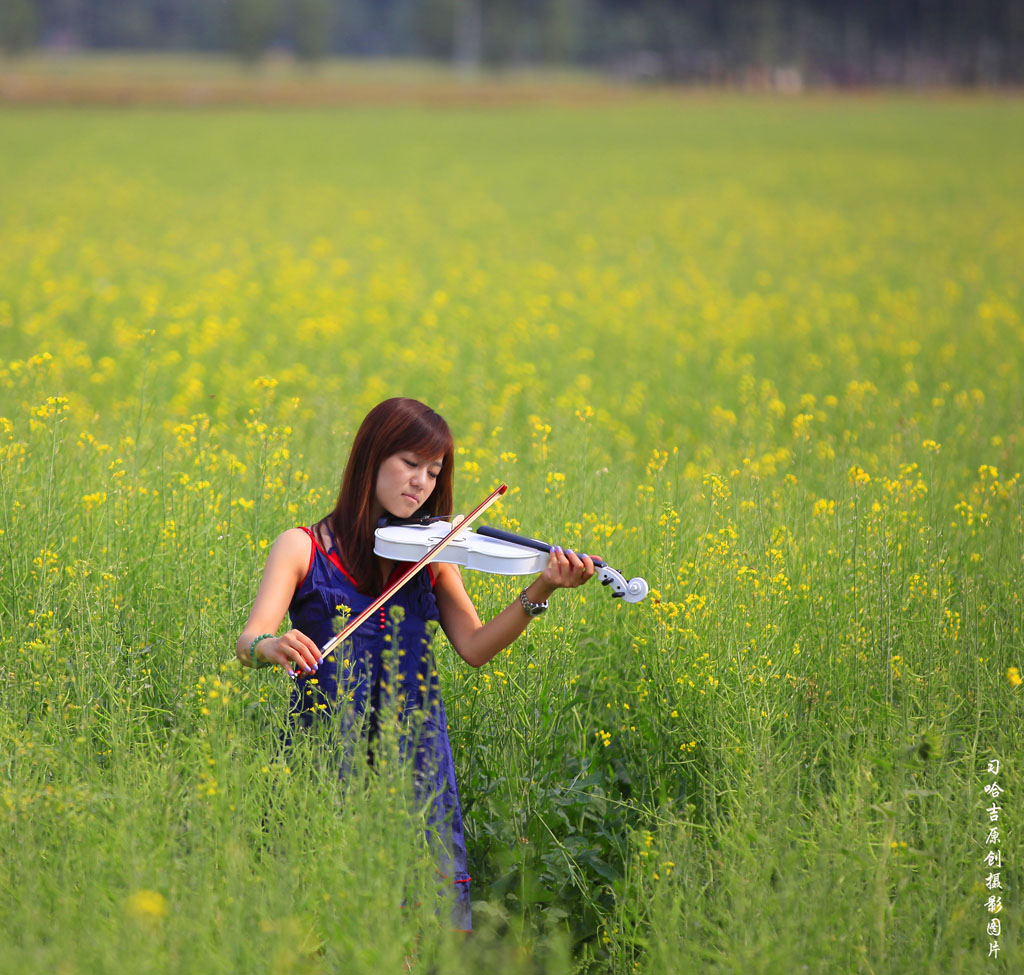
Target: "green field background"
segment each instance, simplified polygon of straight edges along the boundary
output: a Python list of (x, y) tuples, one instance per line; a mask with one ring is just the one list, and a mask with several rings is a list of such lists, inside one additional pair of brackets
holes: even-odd
[[(0, 970), (13, 972), (436, 972), (977, 973), (1021, 968), (1022, 622), (1024, 110), (1018, 98), (803, 97), (792, 100), (700, 94), (640, 97), (589, 107), (0, 110), (0, 906)], [(466, 668), (442, 639), (436, 645), (467, 823), (476, 933), (450, 936), (400, 768), (354, 773), (341, 786), (325, 735), (280, 745), (289, 688), (283, 675), (239, 669), (231, 649), (250, 609), (267, 547), (283, 529), (317, 519), (332, 505), (352, 434), (369, 406), (390, 395), (416, 396), (443, 412), (457, 437), (456, 504), (467, 511), (501, 480), (512, 486), (492, 521), (599, 555), (654, 588), (646, 602), (624, 606), (596, 585), (562, 594), (519, 642), (482, 669)], [(513, 599), (521, 581), (465, 573), (483, 616)], [(1002, 788), (999, 846), (988, 842), (992, 781)]]

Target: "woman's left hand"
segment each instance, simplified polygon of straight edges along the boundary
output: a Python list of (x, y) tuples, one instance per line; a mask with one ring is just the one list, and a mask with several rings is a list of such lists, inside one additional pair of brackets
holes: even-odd
[(594, 563), (589, 555), (578, 555), (571, 550), (563, 550), (559, 545), (552, 549), (548, 563), (539, 578), (552, 588), (574, 588), (580, 586), (591, 578), (595, 571)]

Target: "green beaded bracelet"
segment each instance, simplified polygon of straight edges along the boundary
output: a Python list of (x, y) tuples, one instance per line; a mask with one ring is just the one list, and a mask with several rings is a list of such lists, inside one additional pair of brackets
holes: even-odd
[(257, 662), (255, 655), (255, 649), (257, 644), (261, 641), (268, 638), (274, 638), (276, 634), (270, 633), (265, 633), (256, 637), (251, 643), (249, 649), (249, 653), (251, 664), (254, 668), (260, 668), (272, 665), (270, 661), (263, 661)]

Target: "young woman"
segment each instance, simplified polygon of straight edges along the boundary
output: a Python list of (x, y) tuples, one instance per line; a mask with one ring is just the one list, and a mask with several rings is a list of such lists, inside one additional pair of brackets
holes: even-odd
[[(379, 404), (366, 416), (355, 437), (334, 511), (311, 528), (286, 529), (272, 545), (252, 610), (236, 645), (236, 655), (246, 666), (280, 666), (297, 679), (291, 709), (299, 725), (334, 716), (347, 727), (361, 727), (369, 740), (370, 761), (379, 721), (394, 713), (403, 727), (415, 728), (415, 740), (403, 753), (412, 752), (420, 798), (430, 804), (431, 839), (443, 871), (455, 884), (455, 925), (470, 929), (469, 890), (463, 825), (445, 714), (430, 649), (432, 633), (438, 622), (455, 651), (472, 667), (486, 663), (523, 633), (531, 618), (542, 613), (555, 589), (578, 587), (595, 573), (592, 559), (555, 547), (545, 568), (510, 604), (486, 624), (481, 622), (456, 565), (437, 563), (424, 568), (354, 633), (344, 646), (324, 657), (319, 649), (333, 636), (340, 613), (360, 614), (404, 567), (374, 555), (374, 532), (381, 516), (451, 515), (454, 444), (447, 422), (430, 408), (413, 399), (393, 398)], [(287, 610), (293, 627), (275, 636)]]

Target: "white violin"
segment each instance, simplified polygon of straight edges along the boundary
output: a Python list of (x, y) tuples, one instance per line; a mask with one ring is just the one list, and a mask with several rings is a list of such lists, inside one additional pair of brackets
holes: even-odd
[[(474, 570), (503, 575), (526, 575), (543, 571), (548, 562), (551, 545), (542, 541), (484, 525), (472, 530), (468, 527), (459, 532), (455, 523), (443, 520), (426, 519), (414, 522), (393, 522), (383, 519), (375, 534), (374, 554), (400, 562), (416, 562), (447, 536), (456, 531), (444, 549), (428, 561), (452, 563)], [(639, 602), (647, 596), (650, 587), (644, 578), (637, 577), (627, 580), (620, 572), (596, 557), (594, 561), (597, 576), (603, 585), (612, 587), (612, 595), (631, 603)]]
[[(456, 525), (440, 521), (415, 524), (379, 526), (375, 534), (375, 553), (383, 557), (411, 563), (389, 586), (320, 649), (325, 656), (343, 641), (400, 589), (409, 582), (422, 567), (433, 561), (450, 562), (485, 571), (515, 575), (541, 571), (546, 565), (551, 546), (538, 540), (482, 526), (477, 532), (470, 532), (468, 527), (506, 492), (508, 486), (502, 483)], [(642, 578), (626, 580), (621, 573), (600, 560), (593, 559), (601, 584), (613, 586), (612, 595), (635, 603), (645, 598), (649, 591), (648, 583)], [(445, 554), (449, 548), (456, 549), (450, 556)], [(502, 546), (502, 553), (497, 555), (497, 545)]]

